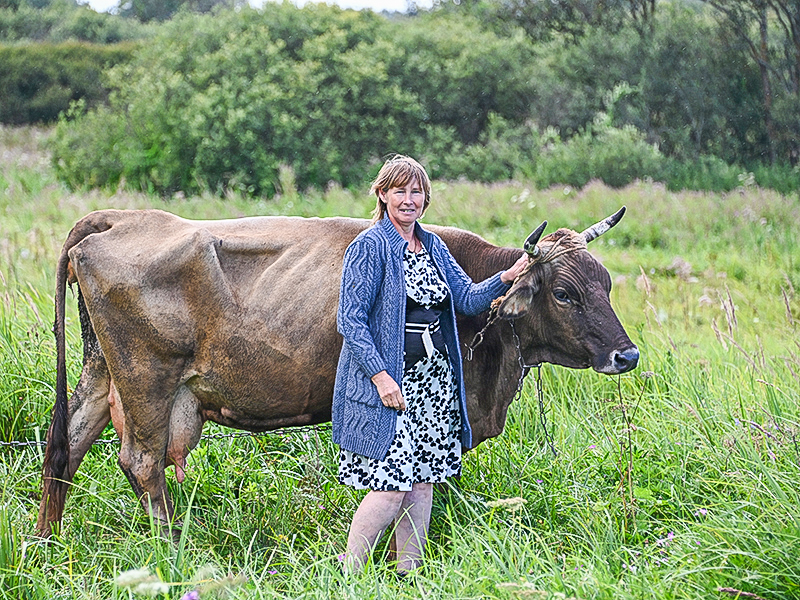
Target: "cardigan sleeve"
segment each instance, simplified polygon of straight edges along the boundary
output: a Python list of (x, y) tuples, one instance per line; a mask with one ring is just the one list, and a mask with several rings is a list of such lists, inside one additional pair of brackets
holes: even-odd
[(380, 261), (382, 256), (375, 246), (374, 241), (364, 237), (358, 237), (347, 249), (344, 256), (339, 305), (337, 316), (337, 327), (355, 361), (369, 378), (386, 369), (386, 365), (377, 348), (369, 326), (369, 315), (379, 290), (383, 271)]
[(479, 314), (489, 309), (492, 301), (506, 292), (510, 286), (501, 281), (502, 270), (479, 283), (474, 283), (452, 256), (444, 243), (440, 241), (439, 246), (443, 262), (442, 267), (453, 296), (454, 305), (456, 312), (469, 316)]

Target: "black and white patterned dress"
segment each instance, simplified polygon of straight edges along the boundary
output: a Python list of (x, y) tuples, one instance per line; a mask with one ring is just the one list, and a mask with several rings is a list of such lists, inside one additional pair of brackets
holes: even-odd
[(410, 491), (413, 483), (425, 482), (436, 483), (443, 482), (445, 478), (461, 474), (461, 444), (459, 435), (461, 420), (455, 378), (449, 363), (443, 336), (439, 328), (438, 317), (444, 309), (448, 290), (424, 247), (418, 254), (405, 250), (403, 261), (407, 299), (406, 314), (405, 361), (401, 388), (407, 409), (398, 412), (395, 436), (384, 459), (373, 459), (341, 449), (338, 476), (340, 482), (358, 489), (386, 491)]

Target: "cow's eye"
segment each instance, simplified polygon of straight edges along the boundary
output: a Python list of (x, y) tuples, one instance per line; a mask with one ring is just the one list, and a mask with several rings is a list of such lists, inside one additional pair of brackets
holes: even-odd
[(569, 303), (570, 299), (569, 295), (562, 289), (556, 289), (553, 293), (557, 301), (565, 303)]

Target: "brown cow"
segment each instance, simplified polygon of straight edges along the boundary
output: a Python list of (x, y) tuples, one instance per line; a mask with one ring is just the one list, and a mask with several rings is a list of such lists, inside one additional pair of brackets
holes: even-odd
[[(165, 466), (174, 463), (179, 482), (183, 480), (186, 455), (197, 443), (205, 420), (254, 432), (330, 421), (332, 391), (341, 341), (335, 323), (344, 248), (369, 222), (343, 218), (262, 217), (219, 221), (190, 221), (158, 210), (132, 211), (107, 210), (91, 213), (77, 223), (69, 235), (58, 262), (56, 299), (57, 391), (43, 471), (43, 494), (36, 530), (45, 537), (62, 517), (67, 488), (86, 452), (111, 419), (121, 439), (119, 463), (145, 509), (167, 523), (174, 512), (165, 481)], [(545, 224), (525, 243), (531, 263), (497, 306), (498, 319), (514, 319), (525, 363), (545, 361), (575, 368), (592, 367), (601, 373), (621, 373), (636, 367), (639, 355), (609, 304), (610, 276), (586, 250), (586, 243), (621, 219), (623, 210), (581, 234), (562, 229), (537, 242)], [(501, 433), (519, 379), (520, 367), (511, 329), (499, 321), (488, 328), (471, 361), (464, 363), (468, 409), (475, 445)], [(515, 263), (521, 250), (496, 247), (472, 233), (452, 228), (429, 227), (441, 236), (466, 272), (477, 282)], [(82, 374), (71, 399), (67, 401), (64, 329), (66, 283), (77, 283), (84, 353)], [(486, 317), (459, 319), (459, 336), (465, 345), (486, 322)]]

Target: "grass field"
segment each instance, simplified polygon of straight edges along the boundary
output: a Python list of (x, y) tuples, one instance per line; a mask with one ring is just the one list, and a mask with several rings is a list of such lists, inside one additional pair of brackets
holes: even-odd
[[(505, 433), (467, 454), (460, 489), (436, 497), (425, 569), (414, 578), (399, 581), (381, 556), (361, 576), (342, 577), (338, 559), (359, 494), (335, 483), (335, 449), (326, 430), (302, 430), (281, 435), (203, 440), (189, 457), (186, 482), (178, 486), (170, 469), (167, 480), (185, 526), (180, 545), (168, 543), (145, 517), (116, 461), (117, 445), (96, 445), (86, 457), (69, 496), (62, 533), (46, 543), (32, 536), (39, 499), (42, 447), (0, 447), (0, 598), (125, 598), (158, 595), (176, 599), (195, 589), (202, 598), (554, 598), (599, 599), (800, 598), (800, 199), (745, 187), (730, 194), (671, 193), (650, 182), (615, 191), (595, 183), (582, 190), (557, 188), (541, 191), (521, 182), (490, 186), (435, 181), (433, 203), (424, 221), (465, 227), (498, 244), (520, 246), (529, 232), (545, 218), (551, 226), (581, 229), (627, 204), (628, 215), (613, 231), (591, 245), (614, 279), (612, 302), (643, 357), (637, 370), (618, 378), (546, 365), (542, 372), (548, 419), (560, 454), (554, 458), (543, 442), (532, 376), (526, 381), (522, 399), (512, 405)], [(54, 398), (55, 352), (51, 333), (55, 262), (62, 243), (74, 221), (93, 209), (160, 207), (190, 218), (216, 218), (260, 214), (368, 216), (371, 199), (336, 187), (323, 192), (298, 192), (285, 172), (280, 198), (256, 201), (236, 197), (160, 198), (124, 192), (69, 192), (54, 180), (44, 144), (48, 133), (33, 129), (0, 129), (0, 441), (42, 439)], [(79, 375), (81, 348), (74, 300), (68, 293), (68, 362), (71, 387)], [(133, 568), (149, 581), (125, 587), (116, 578)]]

